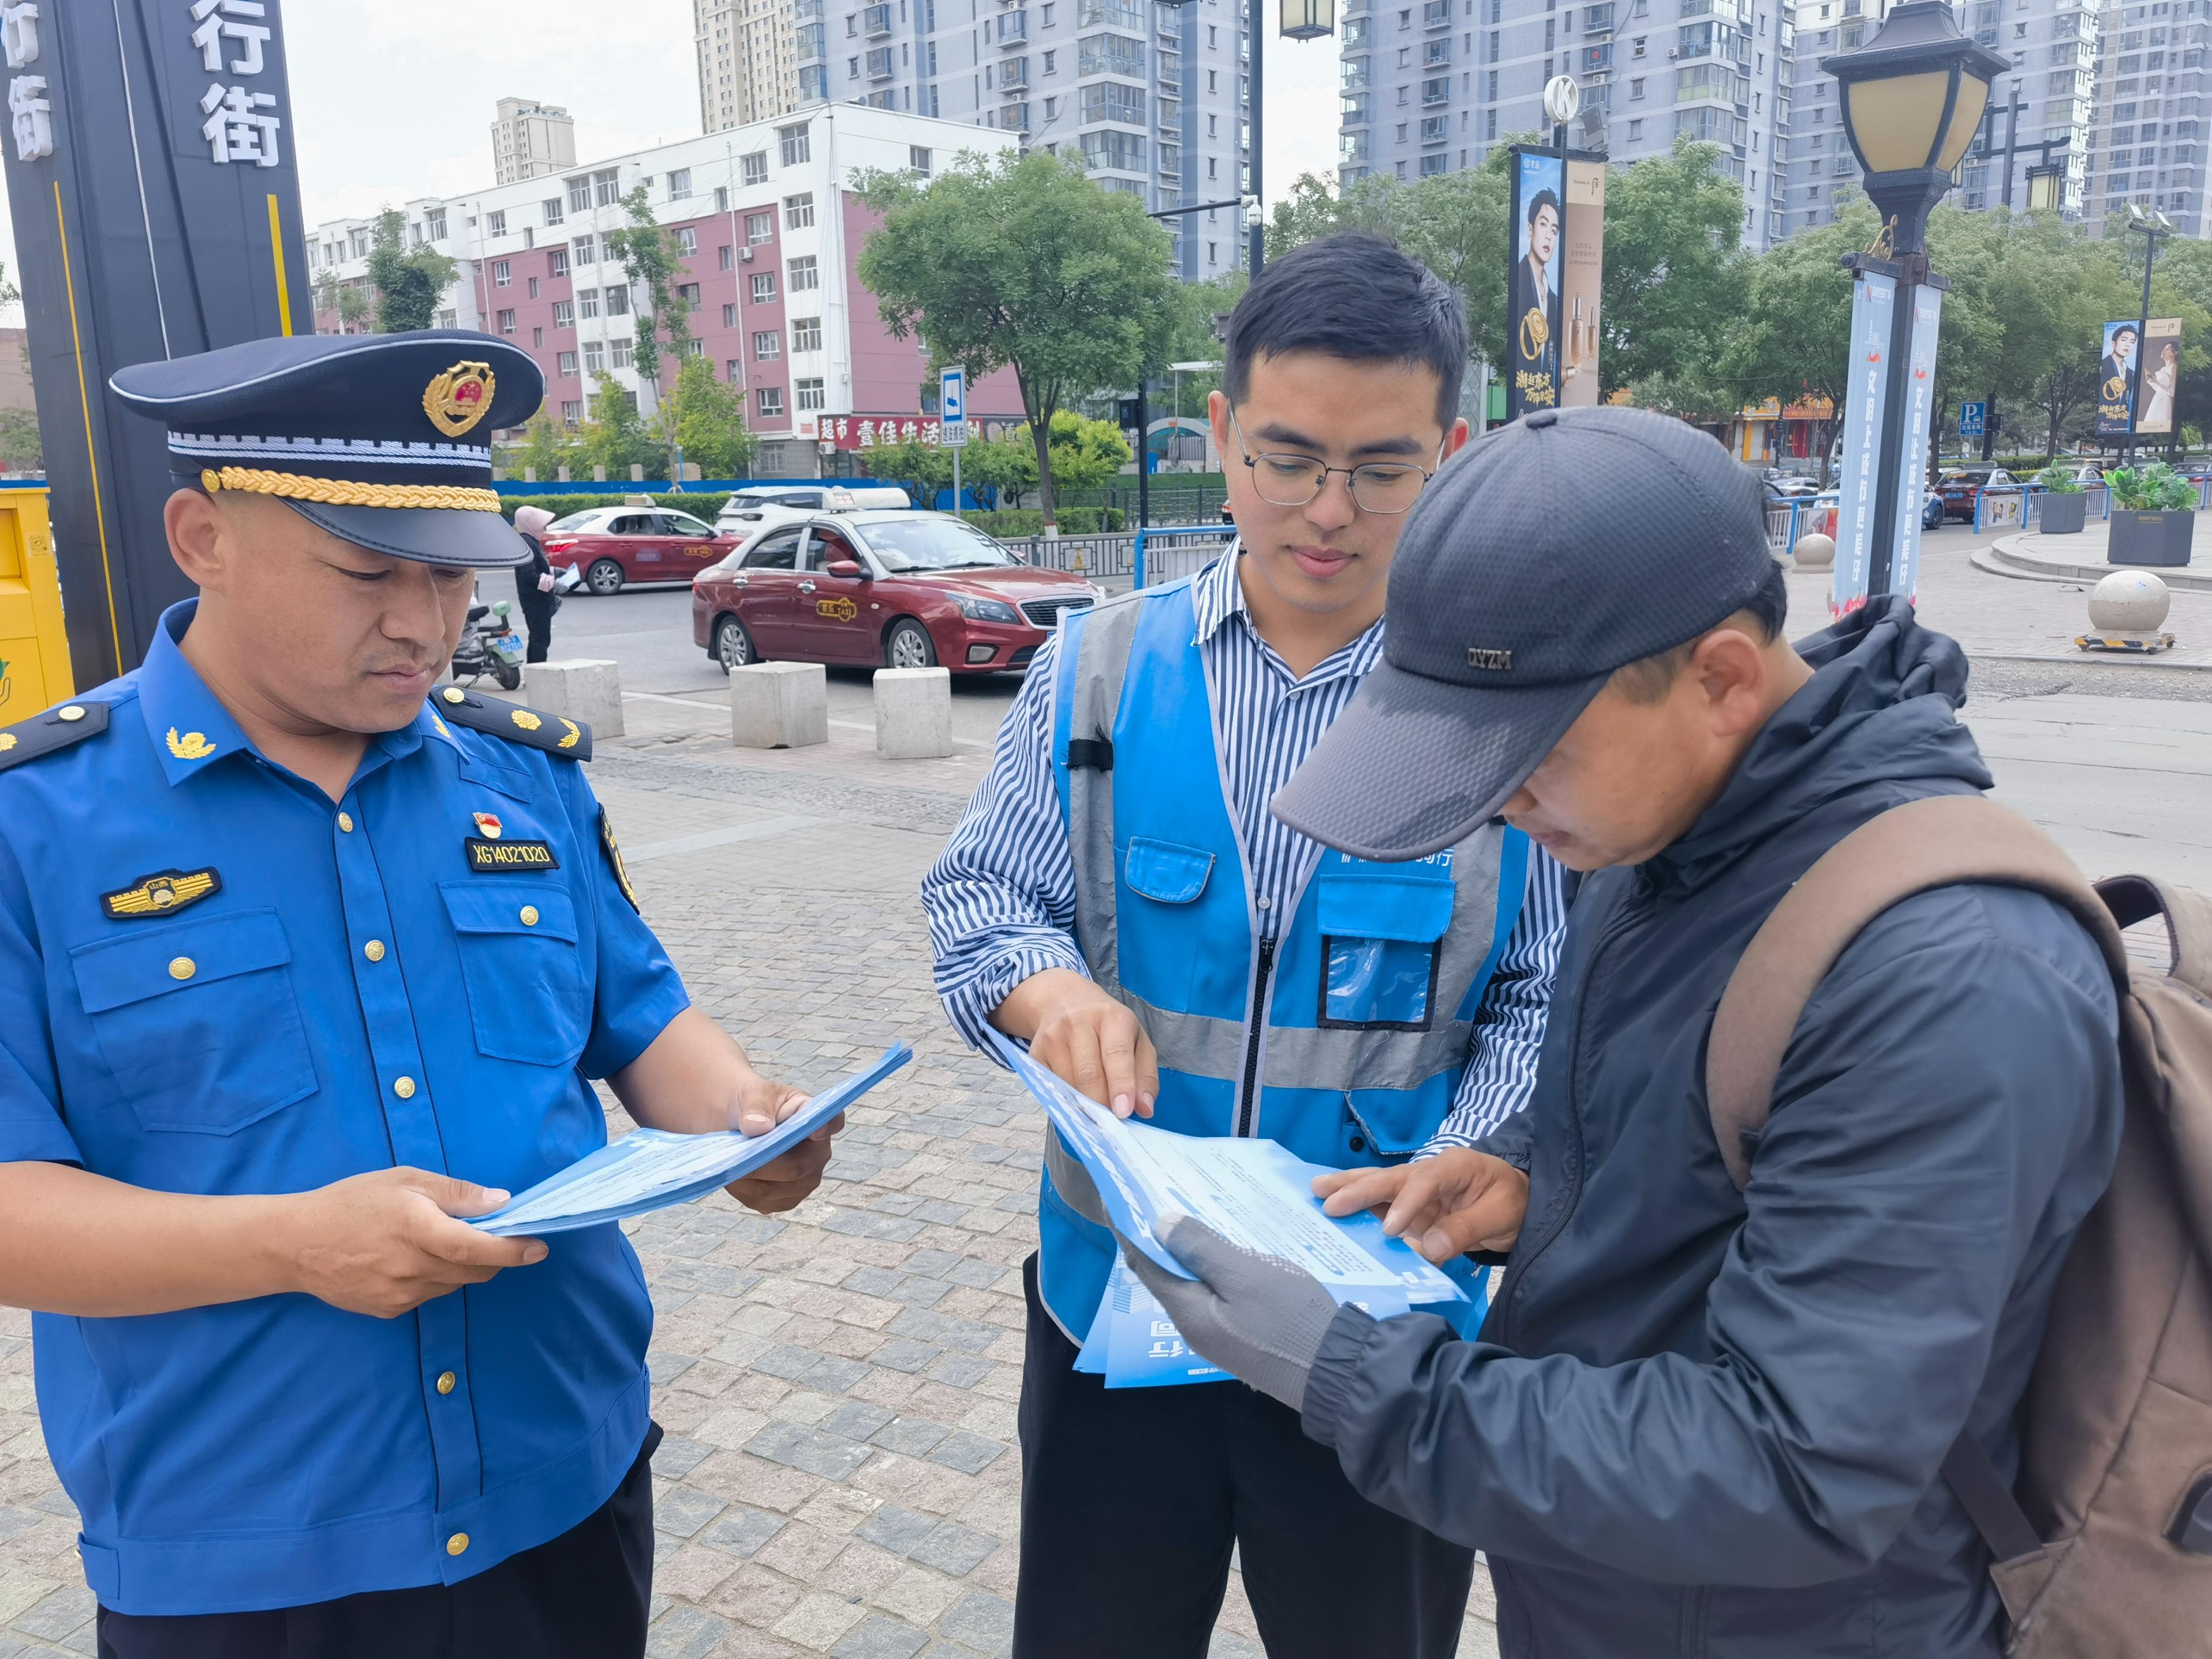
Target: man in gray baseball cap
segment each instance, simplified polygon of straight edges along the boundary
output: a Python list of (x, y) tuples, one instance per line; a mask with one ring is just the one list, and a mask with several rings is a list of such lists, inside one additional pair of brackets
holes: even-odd
[(1164, 1233), (1196, 1280), (1174, 1279), (1123, 1249), (1196, 1351), (1293, 1407), (1364, 1497), (1488, 1555), (1504, 1655), (1778, 1659), (1881, 1649), (1927, 1659), (1998, 1654), (1998, 1605), (1983, 1545), (1938, 1468), (1967, 1436), (2003, 1471), (2018, 1457), (2014, 1423), (2060, 1262), (2112, 1169), (2122, 1110), (2113, 984), (2093, 940), (2052, 899), (2008, 885), (1941, 886), (1893, 906), (1856, 936), (1804, 1007), (1739, 1190), (1714, 1134), (1705, 1091), (1706, 1041), (1723, 988), (1759, 925), (1826, 849), (1892, 805), (1991, 786), (1964, 726), (1965, 658), (1899, 597), (1877, 598), (1793, 648), (1780, 637), (1788, 591), (1765, 544), (1756, 482), (1711, 439), (1658, 414), (1610, 409), (1538, 414), (1477, 442), (1445, 468), (1407, 520), (1388, 591), (1386, 659), (1273, 805), (1279, 817), (1322, 842), (1368, 858), (1417, 858), (1500, 813), (1587, 878), (1577, 900), (1531, 1104), (1476, 1147), (1316, 1180), (1332, 1214), (1372, 1207), (1427, 1255), (1510, 1249), (1507, 1274), (1476, 1341), (1422, 1314), (1376, 1320), (1285, 1261), (1243, 1253), (1189, 1218)]

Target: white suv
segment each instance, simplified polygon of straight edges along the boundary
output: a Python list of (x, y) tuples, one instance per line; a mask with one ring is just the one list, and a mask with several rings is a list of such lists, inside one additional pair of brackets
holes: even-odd
[(904, 490), (893, 487), (850, 487), (825, 483), (820, 485), (755, 486), (732, 492), (719, 514), (714, 526), (719, 533), (746, 536), (769, 526), (796, 521), (821, 512), (843, 513), (877, 508), (911, 509), (913, 504)]

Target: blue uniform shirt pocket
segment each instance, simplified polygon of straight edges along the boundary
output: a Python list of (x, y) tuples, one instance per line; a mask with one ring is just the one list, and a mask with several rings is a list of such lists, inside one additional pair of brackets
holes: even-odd
[(477, 1048), (486, 1057), (551, 1066), (572, 1065), (584, 1049), (592, 1004), (580, 957), (577, 920), (573, 897), (563, 885), (501, 877), (446, 881), (439, 884), (454, 928)]
[(1455, 891), (1449, 870), (1430, 865), (1381, 866), (1360, 864), (1324, 870), (1317, 875), (1317, 924), (1322, 938), (1322, 973), (1318, 1024), (1326, 1028), (1366, 1027), (1425, 1030), (1431, 1024), (1441, 941), (1449, 926)]
[(122, 1095), (147, 1131), (229, 1134), (317, 1091), (317, 1077), (293, 981), (291, 950), (282, 922), (273, 908), (185, 919), (76, 947), (70, 953), (78, 992), (101, 1053)]

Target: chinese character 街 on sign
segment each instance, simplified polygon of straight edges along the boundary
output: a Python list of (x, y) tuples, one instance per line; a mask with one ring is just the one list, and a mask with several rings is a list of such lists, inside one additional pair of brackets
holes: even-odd
[[(268, 168), (280, 165), (279, 131), (283, 119), (273, 112), (277, 101), (275, 95), (218, 82), (209, 85), (199, 103), (206, 119), (201, 130), (216, 164), (250, 163)], [(273, 32), (265, 21), (266, 8), (262, 0), (193, 0), (191, 11), (196, 24), (191, 38), (208, 73), (257, 77), (265, 72), (264, 49)]]

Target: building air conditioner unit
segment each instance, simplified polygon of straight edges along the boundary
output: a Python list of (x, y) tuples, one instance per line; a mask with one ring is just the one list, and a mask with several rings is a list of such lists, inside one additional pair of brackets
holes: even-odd
[(755, 253), (754, 249), (750, 246), (745, 246), (740, 249), (739, 257), (742, 262), (750, 263), (754, 260)]

